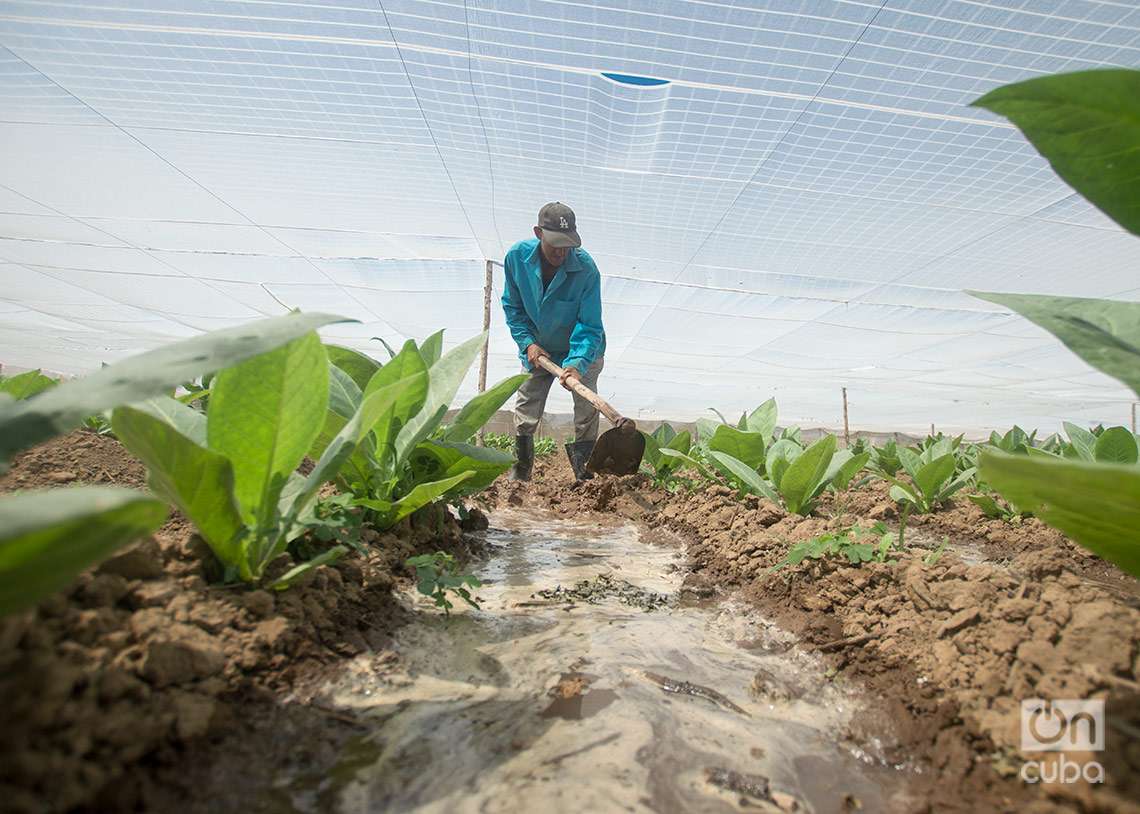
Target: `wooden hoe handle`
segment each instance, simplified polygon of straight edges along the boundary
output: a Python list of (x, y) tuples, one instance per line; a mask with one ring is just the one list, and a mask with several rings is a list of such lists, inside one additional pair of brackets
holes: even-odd
[[(595, 406), (616, 427), (623, 427), (634, 422), (629, 419), (625, 418), (603, 399), (579, 380), (571, 379), (571, 386), (574, 391)], [(538, 365), (556, 377), (560, 377), (565, 370), (546, 356), (539, 356)]]

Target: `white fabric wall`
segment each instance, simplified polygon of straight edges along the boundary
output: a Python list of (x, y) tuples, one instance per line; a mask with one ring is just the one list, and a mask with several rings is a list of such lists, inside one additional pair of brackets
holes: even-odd
[[(996, 85), (1053, 72), (1140, 63), (1140, 6), (1105, 0), (778, 0), (764, 3), (519, 0), (183, 0), (52, 2), (8, 0), (0, 6), (0, 364), (79, 373), (168, 340), (294, 308), (334, 311), (361, 321), (328, 329), (328, 337), (365, 350), (446, 327), (449, 345), (480, 330), (484, 263), (528, 235), (539, 205), (557, 198), (574, 206), (585, 243), (600, 265), (610, 348), (601, 392), (633, 417), (690, 419), (715, 406), (732, 415), (775, 394), (785, 421), (836, 426), (841, 422), (840, 387), (848, 387), (854, 427), (884, 430), (979, 430), (1019, 423), (1051, 431), (1062, 419), (1127, 423), (1131, 395), (1027, 322), (962, 293), (967, 288), (1140, 299), (1140, 244), (1073, 193), (1009, 124), (967, 104)], [(491, 357), (491, 380), (514, 373), (517, 361), (496, 302)], [(668, 85), (636, 88), (604, 78), (603, 70), (667, 79)], [(568, 410), (569, 397), (556, 393), (551, 407)]]

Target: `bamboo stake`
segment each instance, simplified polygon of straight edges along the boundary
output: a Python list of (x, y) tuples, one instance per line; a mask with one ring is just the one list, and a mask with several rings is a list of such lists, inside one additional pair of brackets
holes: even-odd
[[(483, 310), (483, 330), (485, 334), (480, 363), (478, 385), (478, 393), (484, 393), (486, 388), (489, 348), (489, 333), (491, 317), (491, 306), (493, 275), (493, 261), (487, 259), (486, 265)], [(484, 431), (481, 427), (476, 436), (476, 446), (484, 446)]]
[(842, 387), (843, 408), (844, 430), (844, 441), (846, 449), (850, 447), (849, 430), (849, 418), (847, 392), (846, 387)]

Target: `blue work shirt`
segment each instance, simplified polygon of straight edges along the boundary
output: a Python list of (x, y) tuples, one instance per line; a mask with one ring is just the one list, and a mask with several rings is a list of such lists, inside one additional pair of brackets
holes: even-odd
[(535, 342), (547, 351), (562, 367), (573, 366), (583, 374), (605, 351), (605, 337), (602, 321), (600, 275), (590, 255), (581, 248), (571, 249), (544, 293), (543, 286), (539, 239), (530, 239), (516, 243), (504, 258), (505, 282), (502, 303), (507, 324), (519, 348), (519, 356), (525, 369), (532, 369), (526, 358), (526, 347)]

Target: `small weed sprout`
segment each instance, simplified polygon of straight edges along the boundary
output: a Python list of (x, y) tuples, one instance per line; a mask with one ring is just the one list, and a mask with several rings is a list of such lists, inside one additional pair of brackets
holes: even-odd
[(948, 544), (949, 540), (947, 536), (944, 536), (939, 546), (927, 554), (923, 560), (924, 566), (929, 567), (934, 567), (941, 558)]
[(415, 569), (418, 592), (434, 599), (436, 607), (443, 609), (445, 616), (450, 616), (450, 610), (455, 606), (447, 597), (447, 592), (452, 591), (471, 607), (476, 609), (480, 608), (479, 600), (473, 596), (468, 589), (481, 587), (482, 583), (474, 575), (458, 574), (458, 566), (453, 556), (441, 551), (409, 558), (405, 563), (406, 567)]
[(798, 543), (791, 547), (784, 559), (769, 569), (769, 574), (789, 565), (796, 565), (806, 559), (820, 559), (837, 556), (845, 557), (850, 564), (855, 565), (867, 562), (889, 562), (888, 557), (899, 544), (899, 536), (889, 531), (882, 522), (876, 522), (872, 527), (866, 528), (855, 525), (843, 530), (823, 534), (810, 540)]

